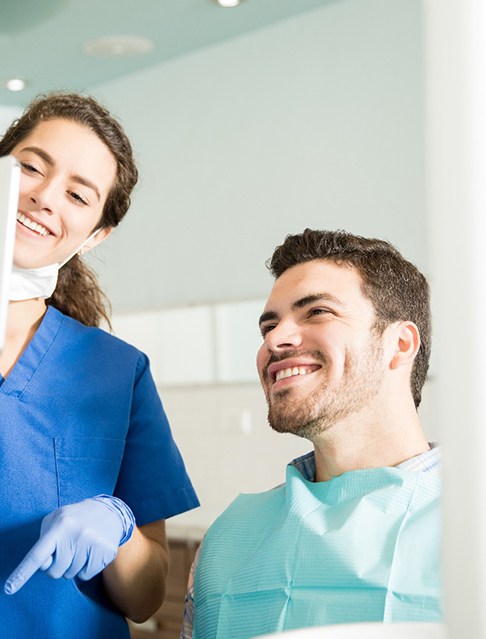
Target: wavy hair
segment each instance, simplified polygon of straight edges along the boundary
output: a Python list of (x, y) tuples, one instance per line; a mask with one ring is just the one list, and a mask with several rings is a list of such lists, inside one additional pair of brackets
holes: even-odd
[[(138, 174), (131, 145), (121, 125), (106, 109), (91, 97), (78, 94), (57, 92), (39, 96), (30, 104), (22, 115), (10, 125), (0, 142), (0, 156), (7, 155), (42, 122), (57, 119), (69, 120), (89, 129), (104, 143), (111, 152), (116, 162), (116, 177), (104, 206), (101, 218), (95, 229), (116, 227), (124, 217), (130, 205), (130, 197), (138, 179)], [(96, 273), (84, 262), (80, 256), (76, 255), (60, 269), (56, 289), (47, 303), (87, 325), (98, 326), (104, 320), (109, 325), (110, 303), (99, 286)]]

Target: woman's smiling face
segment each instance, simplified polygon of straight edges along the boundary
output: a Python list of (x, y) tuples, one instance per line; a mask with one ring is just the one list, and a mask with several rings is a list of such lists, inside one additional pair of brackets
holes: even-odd
[[(34, 268), (62, 262), (78, 250), (100, 221), (105, 203), (116, 177), (116, 161), (108, 147), (88, 128), (67, 119), (53, 119), (39, 123), (29, 135), (13, 148), (12, 154), (22, 166), (14, 261), (17, 267)], [(90, 244), (90, 248), (102, 241), (110, 229), (103, 229)]]

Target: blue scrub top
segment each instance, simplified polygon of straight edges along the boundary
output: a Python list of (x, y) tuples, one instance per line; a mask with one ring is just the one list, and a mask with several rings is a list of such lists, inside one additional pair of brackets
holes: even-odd
[(135, 348), (100, 329), (85, 326), (49, 306), (39, 328), (6, 380), (0, 377), (0, 604), (0, 636), (22, 638), (119, 639), (129, 636), (126, 621), (109, 603), (104, 593), (100, 576), (84, 583), (77, 580), (53, 580), (38, 571), (15, 596), (3, 595), (3, 582), (39, 537), (41, 519), (55, 508), (103, 493), (116, 495), (128, 504), (133, 511), (139, 526), (189, 510), (199, 504), (172, 435), (150, 371), (147, 357)]

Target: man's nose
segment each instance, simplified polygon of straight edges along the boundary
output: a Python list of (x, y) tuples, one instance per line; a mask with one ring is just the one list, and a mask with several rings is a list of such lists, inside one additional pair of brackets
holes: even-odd
[(270, 331), (266, 335), (264, 340), (267, 347), (271, 350), (275, 352), (282, 350), (287, 350), (290, 348), (297, 348), (301, 346), (303, 341), (302, 333), (297, 323), (291, 320), (282, 320)]

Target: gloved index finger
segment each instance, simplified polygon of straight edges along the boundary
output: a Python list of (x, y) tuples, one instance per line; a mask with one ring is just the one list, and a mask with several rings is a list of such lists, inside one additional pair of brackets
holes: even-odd
[(48, 535), (43, 535), (35, 544), (5, 582), (4, 591), (7, 595), (15, 594), (52, 555), (55, 550), (55, 544), (52, 543)]

